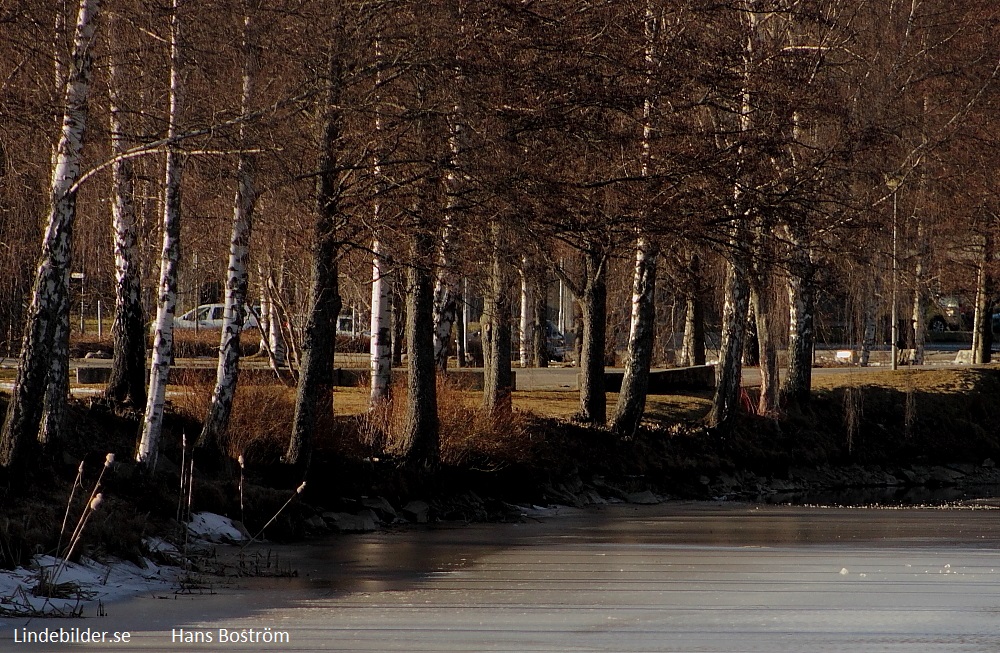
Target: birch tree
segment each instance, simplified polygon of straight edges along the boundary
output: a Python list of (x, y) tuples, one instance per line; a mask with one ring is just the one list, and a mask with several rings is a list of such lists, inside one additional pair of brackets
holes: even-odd
[[(372, 225), (376, 232), (372, 245), (372, 284), (371, 295), (370, 386), (369, 409), (389, 399), (391, 383), (392, 359), (392, 281), (390, 276), (390, 262), (380, 233), (384, 228), (382, 210), (384, 183), (381, 164), (382, 134), (381, 97), (376, 93), (375, 102), (375, 136), (378, 141), (375, 145), (376, 156), (373, 167), (375, 182), (375, 197), (372, 207)], [(375, 51), (376, 66), (381, 70), (382, 60), (380, 42), (376, 38)], [(376, 88), (382, 81), (380, 71), (376, 76)]]
[[(237, 189), (235, 198), (226, 282), (224, 320), (219, 350), (216, 382), (205, 421), (197, 445), (203, 447), (218, 444), (218, 439), (227, 430), (238, 381), (241, 334), (247, 313), (246, 305), (249, 283), (249, 251), (256, 199), (255, 182), (256, 164), (254, 155), (249, 152), (252, 144), (247, 123), (241, 122), (239, 129), (239, 142), (241, 150), (238, 156), (236, 176)], [(255, 0), (243, 0), (244, 19), (242, 45), (243, 64), (242, 73), (241, 114), (249, 115), (253, 109), (255, 84), (258, 67), (257, 58), (259, 49), (254, 32), (253, 17), (258, 8)]]
[(512, 281), (504, 249), (505, 235), (503, 223), (498, 218), (489, 225), (491, 234), (488, 284), (484, 309), (482, 336), (484, 363), (484, 386), (482, 408), (486, 413), (503, 415), (511, 409), (513, 382), (511, 363), (511, 315), (512, 309), (511, 286)]
[(165, 157), (162, 208), (162, 240), (153, 351), (142, 431), (136, 455), (136, 461), (143, 464), (151, 471), (155, 470), (162, 431), (166, 390), (173, 354), (173, 322), (177, 301), (178, 268), (180, 264), (181, 191), (183, 158), (178, 141), (181, 131), (180, 124), (184, 90), (183, 86), (185, 61), (180, 11), (184, 0), (172, 0), (169, 33), (170, 59), (168, 124), (167, 129), (168, 149)]
[[(133, 133), (130, 115), (133, 110), (127, 98), (127, 91), (126, 66), (117, 56), (112, 56), (109, 65), (109, 110), (111, 153), (115, 160), (111, 167), (112, 185), (111, 211), (116, 280), (115, 289), (115, 313), (112, 328), (113, 350), (112, 371), (104, 396), (116, 405), (138, 409), (146, 404), (146, 338), (140, 286), (140, 273), (137, 247), (138, 233), (138, 220), (135, 201), (135, 174), (133, 160), (125, 155), (130, 147), (130, 138)], [(109, 27), (112, 35), (119, 36), (119, 17), (112, 16)]]
[[(631, 437), (637, 432), (645, 408), (655, 333), (655, 296), (658, 248), (655, 240), (639, 226), (637, 230), (629, 339), (625, 362), (625, 369), (611, 428), (618, 436)], [(647, 0), (643, 24), (645, 41), (644, 67), (646, 92), (642, 109), (640, 153), (640, 174), (643, 179), (649, 179), (652, 163), (653, 113), (657, 100), (653, 91), (654, 76), (658, 67), (658, 54), (656, 50), (656, 40), (662, 25), (651, 1)], [(643, 222), (653, 222), (648, 214)]]
[(457, 241), (462, 229), (461, 219), (464, 209), (462, 202), (463, 186), (465, 174), (463, 168), (463, 153), (466, 128), (463, 124), (463, 102), (464, 80), (462, 47), (466, 27), (462, 0), (452, 0), (448, 6), (450, 11), (449, 20), (457, 29), (457, 38), (451, 41), (446, 53), (450, 70), (446, 72), (448, 91), (454, 99), (447, 120), (449, 157), (442, 171), (441, 188), (445, 202), (438, 254), (437, 271), (434, 289), (433, 332), (435, 364), (439, 370), (446, 371), (452, 333), (456, 320), (458, 301), (456, 262)]
[[(754, 9), (752, 0), (742, 0), (737, 9), (742, 27), (740, 34), (741, 48), (738, 73), (733, 76), (738, 80), (733, 101), (736, 126), (735, 163), (734, 183), (731, 192), (731, 199), (726, 208), (729, 234), (719, 361), (716, 373), (716, 388), (707, 422), (713, 428), (727, 428), (734, 422), (739, 405), (739, 394), (742, 383), (742, 361), (747, 328), (747, 318), (750, 302), (750, 266), (747, 245), (751, 233), (748, 222), (753, 213), (748, 195), (752, 184), (749, 173), (752, 168), (747, 138), (753, 126), (752, 79), (757, 53), (757, 32), (758, 17)], [(731, 144), (725, 143), (722, 148), (728, 149)]]
[(705, 330), (703, 289), (701, 269), (701, 257), (697, 251), (692, 250), (687, 256), (686, 264), (681, 274), (683, 280), (682, 289), (684, 304), (684, 328), (682, 338), (680, 362), (680, 366), (691, 366), (704, 365), (706, 361), (705, 350)]
[(52, 169), (49, 215), (42, 245), (42, 257), (36, 273), (32, 299), (12, 394), (0, 436), (0, 467), (10, 470), (23, 468), (24, 450), (37, 435), (42, 410), (43, 394), (52, 360), (49, 345), (54, 337), (59, 311), (69, 308), (65, 297), (70, 266), (72, 228), (76, 212), (76, 183), (80, 175), (82, 150), (88, 115), (88, 105), (92, 75), (92, 53), (99, 9), (99, 0), (80, 0), (75, 27), (71, 60), (64, 91), (64, 111), (59, 141)]
[[(38, 437), (39, 442), (46, 445), (58, 439), (64, 427), (67, 400), (69, 396), (69, 355), (70, 323), (69, 287), (70, 273), (68, 267), (59, 283), (63, 286), (59, 292), (60, 304), (57, 309), (50, 354), (51, 361), (43, 404), (42, 417)], [(68, 3), (64, 2), (61, 7), (57, 8), (54, 35), (54, 68), (55, 88), (64, 89), (69, 67), (66, 54)], [(58, 144), (54, 144), (52, 154), (53, 168), (58, 160)]]

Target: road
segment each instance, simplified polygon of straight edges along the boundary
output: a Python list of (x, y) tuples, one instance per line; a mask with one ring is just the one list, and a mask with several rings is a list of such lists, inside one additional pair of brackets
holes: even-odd
[[(300, 573), (299, 579), (255, 579), (238, 586), (215, 585), (214, 595), (146, 597), (108, 606), (108, 617), (70, 624), (131, 632), (130, 651), (681, 651), (761, 653), (1000, 651), (1000, 554), (1000, 523), (994, 510), (916, 509), (895, 510), (799, 508), (699, 503), (674, 503), (657, 506), (618, 505), (529, 520), (522, 524), (446, 525), (431, 529), (339, 537), (306, 545), (273, 548)], [(180, 630), (218, 635), (220, 628), (228, 633), (250, 629), (288, 634), (287, 644), (227, 644), (216, 642), (186, 647), (170, 640)], [(45, 650), (11, 643), (13, 624), (0, 622), (0, 650)]]
[[(578, 368), (570, 366), (554, 366), (546, 368), (515, 369), (517, 389), (525, 391), (574, 391), (578, 389), (577, 378)], [(884, 352), (876, 352), (873, 358), (874, 365), (864, 368), (852, 365), (813, 368), (813, 376), (868, 373), (887, 370), (888, 364)], [(954, 364), (956, 353), (954, 349), (940, 348), (926, 351), (927, 367), (938, 369), (963, 366)], [(214, 369), (217, 360), (209, 358), (178, 359), (175, 367), (194, 369)], [(368, 357), (364, 354), (338, 354), (336, 363), (337, 367), (363, 367)], [(71, 370), (80, 367), (110, 367), (110, 361), (101, 359), (74, 359), (71, 363)], [(743, 385), (749, 387), (756, 387), (760, 384), (759, 370), (755, 368), (743, 368)], [(75, 386), (73, 392), (78, 395), (89, 395), (98, 393), (104, 389), (98, 385), (83, 387)], [(15, 358), (0, 359), (0, 369), (12, 370), (18, 364)], [(267, 365), (259, 360), (249, 360), (241, 364), (266, 370)], [(10, 391), (13, 383), (0, 381), (0, 390)], [(825, 352), (825, 358), (833, 359), (833, 352)], [(622, 372), (622, 368), (606, 368), (610, 371)]]

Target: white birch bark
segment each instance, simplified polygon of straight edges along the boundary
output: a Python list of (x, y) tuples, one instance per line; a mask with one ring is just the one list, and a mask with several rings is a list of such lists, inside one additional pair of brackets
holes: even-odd
[[(461, 192), (461, 147), (463, 136), (463, 128), (461, 123), (462, 105), (456, 101), (448, 120), (450, 164), (442, 179), (446, 201), (444, 209), (444, 219), (438, 256), (438, 267), (433, 294), (433, 343), (435, 366), (442, 371), (446, 371), (452, 332), (457, 314), (458, 278), (455, 272), (455, 241), (457, 233), (456, 219), (460, 209), (459, 197)], [(460, 62), (461, 51), (455, 50), (456, 61), (452, 82), (455, 88), (459, 89), (464, 77)], [(464, 25), (461, 2), (457, 2), (452, 6), (455, 10), (454, 19), (457, 23), (460, 35), (464, 34)]]
[[(50, 352), (51, 363), (44, 398), (41, 424), (38, 435), (38, 441), (44, 445), (58, 439), (64, 423), (66, 400), (69, 394), (69, 337), (70, 333), (69, 312), (69, 268), (60, 282), (59, 302)], [(57, 8), (54, 35), (54, 88), (62, 92), (65, 88), (66, 78), (70, 65), (67, 57), (67, 1), (63, 0)], [(58, 159), (58, 143), (53, 143), (51, 163), (54, 167)]]
[(526, 368), (530, 366), (533, 347), (532, 315), (534, 310), (533, 289), (529, 277), (529, 266), (527, 258), (522, 258), (522, 263), (520, 271), (520, 303), (519, 336), (520, 343), (519, 354), (520, 368)]
[(684, 313), (684, 330), (682, 340), (680, 366), (705, 365), (705, 346), (704, 305), (701, 296), (701, 268), (700, 257), (697, 252), (691, 252), (688, 259), (684, 293), (685, 306)]
[(66, 412), (66, 402), (70, 392), (69, 373), (69, 339), (70, 335), (69, 270), (68, 266), (60, 283), (59, 300), (51, 345), (49, 377), (45, 393), (42, 419), (38, 436), (39, 443), (46, 444), (59, 440), (64, 427)]
[(18, 466), (20, 452), (24, 445), (37, 436), (51, 360), (50, 344), (55, 334), (59, 311), (68, 308), (66, 279), (70, 268), (72, 230), (76, 209), (76, 194), (74, 187), (80, 175), (81, 156), (88, 115), (88, 100), (91, 88), (92, 62), (91, 53), (99, 10), (99, 0), (80, 0), (73, 42), (72, 65), (66, 80), (64, 92), (65, 106), (59, 141), (53, 161), (49, 214), (42, 244), (42, 259), (37, 270), (15, 382), (0, 436), (0, 467), (9, 468)]
[[(442, 371), (446, 369), (451, 335), (456, 316), (457, 280), (454, 270), (455, 227), (454, 220), (458, 207), (459, 179), (454, 169), (446, 171), (443, 181), (446, 198), (444, 221), (438, 255), (438, 271), (436, 277), (433, 298), (433, 341), (435, 366)], [(461, 128), (455, 121), (450, 120), (449, 143), (453, 166), (457, 166)], [(457, 116), (460, 107), (456, 105), (454, 111)]]
[(286, 356), (286, 349), (281, 329), (281, 318), (278, 303), (275, 299), (276, 288), (270, 268), (266, 270), (263, 265), (258, 265), (258, 273), (260, 280), (261, 306), (260, 313), (260, 348), (266, 352), (271, 367), (280, 379), (280, 367), (285, 364)]
[(383, 255), (381, 242), (376, 239), (373, 244), (373, 274), (371, 304), (371, 382), (369, 407), (373, 407), (379, 403), (388, 399), (390, 390), (392, 354), (391, 347), (391, 283), (387, 277), (388, 265)]
[(149, 470), (154, 470), (162, 428), (165, 394), (173, 351), (173, 322), (177, 300), (177, 276), (180, 259), (180, 235), (182, 158), (174, 141), (180, 133), (179, 121), (183, 95), (183, 61), (181, 41), (181, 23), (179, 13), (182, 0), (173, 0), (170, 33), (171, 68), (170, 73), (168, 136), (170, 143), (165, 159), (162, 217), (162, 242), (158, 291), (158, 301), (149, 385), (141, 437), (136, 455), (137, 462), (144, 463)]
[(658, 251), (653, 241), (644, 236), (637, 242), (633, 286), (630, 334), (622, 384), (611, 428), (618, 435), (628, 437), (634, 436), (639, 427), (645, 408), (648, 390), (650, 365), (654, 343), (656, 262)]
[[(237, 188), (235, 198), (225, 296), (224, 322), (220, 342), (216, 384), (210, 401), (209, 410), (198, 443), (201, 447), (219, 444), (218, 440), (228, 427), (238, 382), (241, 336), (247, 313), (246, 303), (249, 285), (248, 263), (256, 197), (254, 183), (256, 164), (254, 155), (247, 153), (250, 143), (246, 122), (240, 124), (239, 140), (243, 150), (238, 157), (237, 172)], [(258, 67), (253, 32), (250, 2), (244, 2), (243, 67), (241, 114), (248, 115), (252, 109), (255, 79)]]
[[(749, 235), (749, 229), (746, 223), (750, 216), (742, 184), (746, 183), (745, 161), (738, 161), (729, 216), (733, 223), (730, 236), (731, 253), (727, 265), (719, 361), (716, 372), (716, 389), (707, 422), (711, 427), (724, 427), (731, 423), (737, 412), (742, 381), (742, 360), (746, 336), (750, 294), (748, 282), (749, 264), (743, 251)], [(748, 134), (752, 128), (750, 79), (755, 50), (757, 19), (748, 2), (743, 2), (744, 14), (747, 21), (747, 31), (742, 59), (742, 88), (739, 95), (738, 136)], [(747, 156), (741, 144), (738, 149), (739, 158)]]
[[(389, 276), (389, 263), (384, 254), (384, 245), (377, 236), (373, 240), (370, 342), (370, 385), (369, 408), (373, 408), (380, 403), (389, 399), (391, 384), (392, 358), (392, 285)], [(376, 192), (383, 188), (381, 164), (381, 155), (376, 157), (374, 168)], [(379, 98), (376, 98), (375, 132), (376, 138), (381, 139), (382, 125)], [(373, 207), (373, 224), (379, 229), (381, 214), (381, 198), (377, 197)], [(376, 41), (376, 63), (381, 63), (380, 41)], [(381, 151), (381, 142), (377, 142), (375, 151)], [(381, 81), (381, 75), (376, 75), (376, 85)]]
[(982, 234), (977, 265), (977, 274), (976, 293), (972, 329), (973, 339), (972, 346), (973, 364), (986, 364), (991, 362), (992, 334), (992, 307), (990, 298), (992, 294), (991, 276), (989, 272), (989, 264), (992, 254), (992, 236), (988, 234)]
[[(622, 383), (612, 423), (612, 429), (618, 436), (631, 437), (638, 431), (646, 402), (655, 334), (655, 296), (657, 245), (641, 228), (637, 227), (630, 330)], [(652, 114), (656, 100), (653, 94), (652, 82), (656, 67), (655, 39), (657, 34), (657, 21), (652, 2), (647, 0), (644, 19), (646, 96), (643, 103), (641, 157), (641, 175), (647, 179), (651, 172), (651, 144), (653, 133)]]
[[(751, 287), (751, 305), (755, 316), (759, 341), (760, 359), (759, 363), (760, 375), (760, 394), (757, 411), (758, 415), (767, 416), (771, 415), (777, 410), (778, 404), (779, 376), (778, 371), (776, 346), (771, 325), (772, 303), (767, 285), (762, 284), (758, 287)], [(767, 275), (763, 279), (770, 279)]]
[(815, 340), (814, 321), (815, 304), (813, 284), (813, 273), (815, 268), (811, 248), (805, 235), (799, 227), (785, 223), (785, 235), (791, 250), (789, 254), (790, 264), (786, 288), (789, 305), (789, 337), (787, 374), (781, 391), (782, 397), (800, 403), (809, 402), (811, 392), (812, 366), (812, 354)]

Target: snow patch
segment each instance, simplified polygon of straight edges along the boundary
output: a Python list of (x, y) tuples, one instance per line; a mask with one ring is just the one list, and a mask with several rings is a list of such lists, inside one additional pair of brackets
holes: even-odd
[(249, 539), (242, 527), (228, 517), (208, 512), (193, 513), (191, 520), (187, 525), (189, 533), (194, 536), (215, 543), (237, 543)]
[(34, 596), (32, 592), (44, 576), (49, 579), (60, 568), (61, 559), (46, 555), (34, 556), (31, 567), (0, 572), (0, 615), (12, 616), (37, 614), (60, 615), (83, 614), (96, 615), (99, 611), (98, 605), (115, 601), (147, 591), (167, 590), (176, 582), (176, 570), (159, 566), (147, 559), (143, 558), (144, 568), (128, 561), (112, 560), (107, 564), (86, 558), (79, 563), (67, 562), (54, 582), (63, 589), (61, 598)]

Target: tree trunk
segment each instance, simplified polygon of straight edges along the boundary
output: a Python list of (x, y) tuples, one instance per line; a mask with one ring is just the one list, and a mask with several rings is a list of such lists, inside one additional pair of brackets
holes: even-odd
[(41, 262), (38, 267), (15, 382), (0, 436), (0, 466), (12, 471), (23, 467), (23, 448), (37, 438), (43, 406), (43, 395), (52, 361), (50, 347), (54, 337), (59, 311), (68, 307), (68, 300), (60, 296), (67, 290), (65, 280), (70, 268), (72, 230), (76, 206), (76, 183), (80, 175), (80, 163), (87, 118), (91, 76), (91, 48), (95, 32), (99, 6), (98, 0), (80, 0), (73, 46), (73, 63), (65, 84), (65, 107), (60, 137), (53, 163), (48, 222), (43, 240)]
[(811, 386), (814, 340), (814, 297), (811, 270), (802, 275), (794, 273), (788, 278), (787, 287), (789, 303), (789, 317), (790, 323), (788, 353), (788, 372), (782, 388), (782, 395), (787, 401), (803, 405), (809, 402), (811, 394)]
[(990, 234), (984, 234), (982, 240), (977, 271), (977, 281), (974, 318), (972, 327), (973, 333), (973, 343), (972, 347), (973, 363), (978, 364), (987, 364), (991, 362), (992, 336), (992, 316), (993, 310), (991, 298), (993, 294), (993, 280), (989, 270), (989, 263), (992, 256), (993, 240)]
[(544, 284), (539, 284), (539, 291), (536, 295), (533, 309), (534, 313), (532, 324), (533, 356), (533, 363), (536, 368), (547, 368), (549, 363), (548, 352), (548, 326), (546, 293)]
[(924, 268), (926, 264), (927, 251), (929, 246), (926, 240), (927, 236), (924, 229), (923, 217), (917, 214), (917, 254), (913, 269), (913, 313), (911, 318), (913, 322), (913, 365), (924, 365), (924, 343), (927, 339), (927, 321), (925, 316), (927, 312), (927, 294), (924, 290)]
[(742, 358), (750, 294), (746, 267), (742, 262), (730, 261), (727, 268), (719, 360), (716, 376), (716, 389), (714, 394), (712, 408), (707, 418), (707, 422), (710, 427), (724, 429), (730, 426), (737, 413), (742, 382)]
[(321, 128), (321, 151), (318, 164), (316, 219), (314, 225), (309, 308), (302, 345), (302, 359), (291, 436), (284, 462), (305, 473), (311, 461), (313, 437), (321, 418), (332, 416), (333, 367), (335, 355), (337, 321), (342, 305), (339, 287), (337, 258), (340, 244), (337, 240), (336, 224), (340, 214), (340, 191), (337, 150), (341, 134), (342, 111), (340, 105), (343, 70), (340, 50), (341, 42), (338, 37), (330, 47), (327, 83), (328, 87)]
[(394, 280), (391, 284), (391, 296), (392, 300), (391, 311), (392, 332), (391, 349), (391, 367), (402, 367), (402, 360), (403, 344), (405, 339), (406, 317), (405, 295), (401, 288), (400, 280)]
[[(113, 404), (137, 409), (146, 404), (146, 337), (141, 295), (137, 241), (138, 222), (135, 205), (135, 175), (132, 158), (123, 158), (112, 164), (112, 215), (116, 278), (115, 295), (115, 315), (112, 330), (113, 348), (112, 371), (104, 396)], [(128, 149), (129, 117), (130, 109), (123, 100), (126, 82), (120, 65), (113, 61), (110, 65), (110, 119), (112, 155), (121, 155)]]
[(272, 272), (269, 267), (266, 271), (263, 265), (258, 265), (258, 272), (261, 282), (260, 334), (261, 338), (260, 348), (266, 352), (271, 367), (280, 378), (280, 367), (286, 363), (287, 349), (282, 331), (282, 324), (283, 320), (279, 308), (279, 302), (274, 298), (278, 291), (274, 282)]
[(336, 340), (336, 321), (343, 304), (339, 291), (338, 268), (336, 260), (338, 246), (327, 219), (321, 218), (317, 220), (311, 277), (309, 311), (302, 342), (302, 358), (290, 441), (283, 462), (305, 472), (311, 461), (313, 437), (321, 418), (332, 416), (333, 368)]
[[(254, 187), (256, 164), (253, 155), (242, 152), (238, 157), (236, 177), (237, 188), (235, 197), (225, 295), (224, 322), (220, 341), (216, 383), (211, 398), (208, 413), (196, 446), (203, 447), (218, 447), (220, 438), (228, 429), (238, 383), (241, 336), (246, 319), (249, 282), (249, 250), (252, 233), (255, 204), (257, 196)], [(250, 3), (246, 0), (244, 4), (243, 57), (243, 69), (241, 113), (247, 116), (252, 109), (254, 85), (258, 64), (252, 28)], [(245, 123), (241, 123), (239, 138), (244, 151), (249, 149), (250, 141)]]
[(469, 309), (465, 303), (465, 296), (459, 296), (456, 300), (456, 342), (457, 364), (458, 368), (464, 368), (468, 366), (466, 346), (465, 345), (467, 336), (466, 332), (467, 328), (466, 311)]
[(756, 367), (760, 365), (760, 344), (758, 332), (758, 323), (756, 314), (751, 300), (746, 320), (747, 321), (745, 331), (743, 353), (743, 367)]
[(406, 415), (401, 454), (412, 469), (423, 472), (434, 472), (439, 460), (439, 433), (433, 336), (427, 325), (432, 324), (434, 307), (433, 278), (427, 266), (433, 255), (433, 241), (421, 219), (411, 233), (411, 259), (408, 274), (406, 335), (408, 357), (407, 362), (407, 388)]
[(533, 339), (532, 318), (534, 306), (534, 296), (527, 258), (522, 258), (522, 264), (520, 270), (520, 303), (519, 326), (519, 364), (522, 369), (530, 366), (532, 361)]
[(640, 237), (637, 244), (633, 288), (630, 335), (623, 379), (611, 428), (619, 437), (632, 437), (637, 432), (645, 409), (655, 334), (655, 295), (657, 246), (646, 237)]
[(136, 461), (145, 464), (150, 471), (154, 470), (161, 436), (166, 387), (173, 353), (173, 321), (177, 299), (177, 277), (180, 260), (180, 238), (182, 155), (173, 141), (180, 134), (179, 121), (182, 99), (183, 61), (181, 43), (181, 24), (178, 10), (182, 0), (173, 0), (170, 33), (171, 64), (168, 137), (171, 141), (166, 157), (164, 177), (163, 218), (162, 229), (163, 233), (157, 314), (148, 392), (142, 432), (136, 455)]
[(863, 296), (862, 300), (862, 341), (859, 365), (866, 368), (870, 362), (871, 353), (874, 347), (876, 338), (877, 314), (878, 281), (876, 277), (873, 287), (864, 286), (861, 292)]
[(452, 190), (455, 186), (454, 173), (448, 173), (448, 180), (444, 183), (449, 200), (446, 209), (446, 223), (441, 235), (441, 240), (438, 257), (438, 268), (433, 293), (433, 351), (436, 368), (446, 372), (451, 339), (456, 313), (456, 295), (453, 253), (455, 233), (451, 223), (451, 212), (455, 210), (455, 200)]
[(751, 303), (756, 320), (758, 341), (759, 341), (760, 395), (757, 413), (760, 415), (771, 416), (777, 411), (778, 403), (779, 376), (778, 372), (776, 346), (770, 321), (772, 309), (770, 295), (766, 281), (767, 277), (758, 277), (760, 284), (751, 284)]
[(482, 344), (484, 359), (484, 378), (483, 409), (490, 414), (504, 413), (511, 409), (512, 378), (511, 357), (511, 282), (507, 264), (502, 255), (502, 234), (499, 224), (494, 222), (491, 229), (493, 237), (489, 284), (489, 294), (486, 300), (485, 313), (481, 320), (487, 324), (482, 330), (483, 337)]
[(43, 407), (42, 419), (37, 440), (45, 446), (60, 439), (65, 425), (66, 413), (66, 403), (70, 392), (69, 369), (70, 315), (69, 288), (69, 270), (67, 269), (62, 281), (63, 287), (60, 292), (60, 305), (57, 314), (50, 355), (51, 363)]
[(391, 282), (388, 276), (388, 265), (383, 255), (381, 242), (376, 239), (373, 243), (373, 263), (372, 268), (373, 278), (371, 299), (370, 382), (369, 408), (389, 399), (390, 394), (392, 360), (391, 333), (392, 323)]
[(592, 250), (586, 253), (584, 258), (586, 279), (580, 300), (583, 327), (580, 360), (580, 411), (578, 418), (584, 423), (601, 426), (606, 423), (606, 397), (604, 373), (605, 369), (607, 281), (606, 276), (607, 259), (603, 254)]
[(705, 342), (704, 303), (701, 297), (701, 283), (700, 258), (697, 253), (692, 253), (689, 259), (687, 273), (687, 282), (685, 290), (685, 325), (682, 343), (681, 366), (704, 365), (706, 361)]

